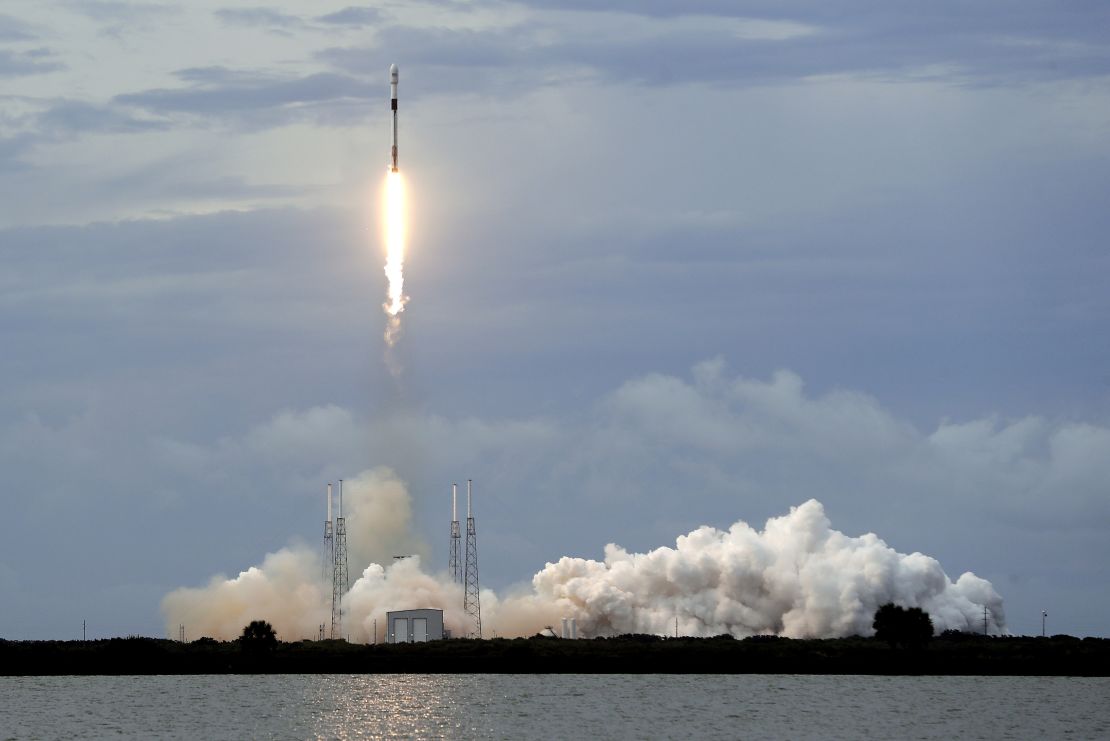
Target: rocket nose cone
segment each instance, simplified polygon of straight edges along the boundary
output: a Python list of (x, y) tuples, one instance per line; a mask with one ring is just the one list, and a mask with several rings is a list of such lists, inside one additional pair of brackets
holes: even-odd
[(390, 75), (390, 79), (392, 83), (398, 83), (398, 69), (396, 64), (392, 64), (389, 71)]

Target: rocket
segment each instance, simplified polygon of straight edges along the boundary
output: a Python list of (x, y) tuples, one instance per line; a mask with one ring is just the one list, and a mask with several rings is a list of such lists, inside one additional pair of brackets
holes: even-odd
[(398, 156), (397, 133), (397, 121), (398, 99), (397, 95), (398, 79), (398, 69), (396, 64), (392, 64), (389, 71), (390, 75), (391, 106), (392, 116), (392, 138), (391, 161), (391, 172), (398, 172), (398, 167), (397, 162)]

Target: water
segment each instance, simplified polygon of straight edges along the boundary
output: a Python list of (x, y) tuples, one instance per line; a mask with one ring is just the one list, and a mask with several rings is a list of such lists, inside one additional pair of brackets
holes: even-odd
[(1110, 678), (917, 677), (754, 675), (236, 675), (232, 676), (77, 677), (0, 677), (0, 738), (356, 739), (361, 738), (741, 739), (750, 738), (833, 739), (1093, 739), (1110, 737)]

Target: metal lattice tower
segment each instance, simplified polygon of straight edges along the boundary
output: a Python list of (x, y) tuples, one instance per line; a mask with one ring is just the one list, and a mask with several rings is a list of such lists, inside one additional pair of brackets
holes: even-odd
[(330, 638), (335, 639), (341, 639), (343, 635), (342, 628), (342, 598), (348, 590), (348, 576), (345, 520), (343, 516), (343, 480), (339, 479), (339, 504), (338, 515), (335, 521), (332, 590), (332, 609)]
[(332, 516), (332, 483), (327, 484), (327, 518), (324, 525), (324, 538), (322, 568), (322, 578), (326, 581), (332, 573), (334, 569), (334, 538)]
[(466, 548), (465, 553), (464, 592), (464, 610), (474, 621), (475, 626), (472, 634), (478, 638), (482, 637), (476, 538), (475, 522), (472, 513), (472, 482), (468, 478), (467, 489)]
[(459, 521), (457, 515), (457, 485), (452, 483), (452, 518), (450, 532), (449, 567), (453, 583), (462, 583), (463, 579), (463, 575), (459, 557), (460, 553), (460, 534)]

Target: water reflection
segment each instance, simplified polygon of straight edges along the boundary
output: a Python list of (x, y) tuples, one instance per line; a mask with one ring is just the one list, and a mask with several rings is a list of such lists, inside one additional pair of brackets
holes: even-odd
[[(312, 709), (311, 718), (299, 718), (310, 722), (305, 729), (313, 737), (334, 739), (490, 736), (493, 729), (480, 721), (493, 703), (513, 702), (512, 698), (499, 697), (489, 692), (489, 678), (478, 675), (323, 675), (300, 678), (308, 684), (304, 687), (302, 707)], [(292, 721), (300, 713), (294, 710)]]
[(905, 677), (749, 675), (456, 675), (354, 675), (87, 677), (0, 677), (0, 738), (152, 738), (209, 739), (576, 738), (701, 738), (780, 737), (806, 739), (905, 738), (1110, 738), (1110, 679), (1011, 677)]

